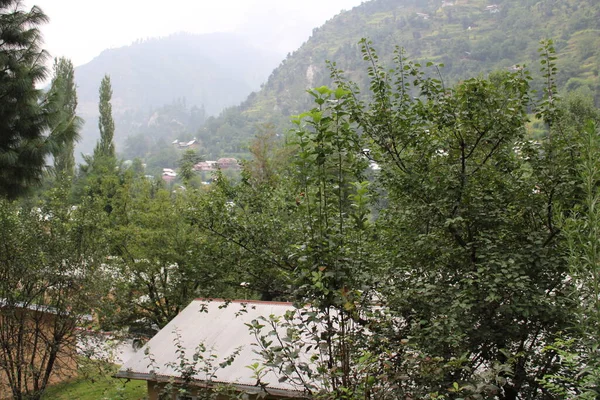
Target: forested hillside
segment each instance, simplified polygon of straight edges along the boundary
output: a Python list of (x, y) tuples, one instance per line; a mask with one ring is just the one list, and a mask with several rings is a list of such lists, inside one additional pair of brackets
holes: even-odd
[[(249, 96), (240, 106), (228, 109), (218, 118), (210, 119), (200, 134), (208, 149), (223, 149), (227, 152), (239, 152), (256, 131), (256, 126), (271, 121), (281, 130), (288, 126), (289, 116), (305, 110), (310, 105), (311, 97), (306, 94), (305, 89), (331, 83), (325, 60), (334, 61), (353, 80), (364, 86), (368, 79), (358, 44), (362, 36), (372, 40), (383, 61), (390, 66), (395, 46), (403, 46), (409, 59), (425, 64), (429, 61), (445, 65), (439, 71), (445, 83), (451, 85), (463, 79), (498, 70), (513, 70), (517, 64), (530, 66), (534, 77), (539, 75), (537, 66), (539, 41), (545, 38), (553, 38), (557, 52), (559, 74), (557, 78), (558, 87), (572, 90), (580, 88), (593, 92), (597, 105), (600, 100), (600, 3), (594, 0), (458, 0), (454, 1), (408, 0), (373, 0), (337, 16), (321, 27), (314, 29), (312, 36), (299, 50), (289, 55), (271, 75), (262, 90)], [(438, 73), (434, 68), (427, 73)]]
[[(78, 151), (89, 153), (97, 139), (98, 90), (103, 74), (109, 74), (113, 83), (117, 149), (122, 152), (125, 137), (138, 133), (158, 118), (155, 114), (164, 106), (175, 102), (185, 105), (187, 115), (183, 118), (179, 115), (168, 115), (170, 121), (175, 119), (177, 124), (184, 125), (191, 134), (202, 124), (205, 115), (215, 115), (224, 108), (240, 102), (253, 90), (257, 90), (281, 57), (277, 53), (259, 49), (237, 35), (224, 33), (197, 35), (180, 33), (164, 38), (157, 38), (138, 42), (126, 47), (106, 50), (89, 63), (76, 68), (76, 81), (78, 88), (79, 103), (78, 112), (86, 121)], [(168, 137), (169, 129), (164, 129), (164, 135)], [(194, 119), (193, 124), (188, 124), (189, 119)]]

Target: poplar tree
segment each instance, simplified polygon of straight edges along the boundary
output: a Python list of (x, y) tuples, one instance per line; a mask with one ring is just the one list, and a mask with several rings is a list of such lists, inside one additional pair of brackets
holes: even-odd
[(94, 158), (105, 156), (103, 157), (115, 158), (115, 150), (113, 141), (114, 133), (114, 122), (112, 116), (112, 107), (111, 103), (112, 95), (112, 89), (109, 75), (105, 75), (100, 85), (99, 118), (99, 123), (100, 139), (94, 151)]
[(54, 159), (54, 166), (56, 177), (72, 177), (74, 172), (75, 163), (74, 154), (74, 149), (78, 131), (81, 125), (81, 119), (76, 116), (77, 100), (76, 86), (74, 79), (74, 68), (72, 62), (65, 58), (55, 59), (54, 66), (54, 75), (50, 92), (56, 97), (58, 108), (60, 114), (56, 129), (73, 130), (75, 134), (64, 145), (62, 149), (56, 155)]
[(101, 82), (99, 93), (99, 120), (98, 125), (100, 133), (100, 137), (97, 143), (92, 156), (84, 156), (85, 164), (80, 166), (81, 172), (80, 179), (75, 190), (77, 196), (86, 193), (91, 196), (103, 199), (104, 203), (103, 208), (109, 214), (112, 210), (111, 199), (114, 197), (119, 185), (117, 174), (115, 148), (113, 141), (114, 133), (114, 122), (112, 116), (112, 106), (111, 104), (112, 92), (110, 77), (106, 74)]

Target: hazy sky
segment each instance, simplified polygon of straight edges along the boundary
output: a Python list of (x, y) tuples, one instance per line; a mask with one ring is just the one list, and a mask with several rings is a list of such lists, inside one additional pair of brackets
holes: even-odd
[(50, 18), (50, 23), (41, 28), (45, 39), (45, 47), (53, 57), (64, 56), (70, 58), (76, 66), (87, 63), (104, 49), (125, 46), (138, 39), (163, 36), (182, 31), (193, 33), (228, 32), (242, 32), (261, 45), (270, 46), (284, 54), (294, 50), (310, 35), (313, 28), (321, 25), (343, 9), (350, 9), (365, 0), (170, 0), (166, 1), (148, 0), (23, 0), (27, 8), (38, 4)]

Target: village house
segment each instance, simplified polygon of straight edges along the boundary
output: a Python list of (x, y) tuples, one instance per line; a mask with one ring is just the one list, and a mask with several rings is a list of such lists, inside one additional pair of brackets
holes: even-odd
[(181, 149), (196, 149), (199, 147), (199, 143), (197, 139), (195, 138), (194, 138), (190, 141), (185, 142), (181, 141), (177, 140), (177, 139), (172, 142), (173, 145)]
[[(117, 378), (147, 380), (148, 400), (196, 400), (200, 390), (211, 390), (221, 387), (251, 399), (261, 398), (272, 399), (306, 398), (303, 388), (282, 379), (270, 370), (262, 375), (259, 382), (254, 371), (248, 366), (263, 362), (255, 352), (257, 339), (251, 334), (247, 325), (261, 316), (282, 316), (293, 308), (292, 303), (237, 300), (233, 301), (198, 299), (193, 302), (150, 340), (147, 344), (122, 366), (117, 374)], [(190, 362), (200, 347), (204, 345), (203, 357), (215, 366), (231, 355), (237, 353), (230, 365), (215, 370), (201, 363), (193, 370), (181, 371), (180, 366)], [(188, 393), (180, 395), (178, 389), (185, 385)], [(221, 400), (229, 398), (225, 395), (220, 395)], [(192, 374), (185, 379), (185, 373)]]
[(204, 172), (213, 172), (217, 170), (217, 162), (215, 161), (203, 161), (194, 165), (194, 169), (195, 171)]
[(500, 11), (498, 5), (494, 4), (486, 7), (486, 11), (487, 11), (491, 14), (498, 13)]
[(239, 165), (237, 160), (234, 158), (219, 158), (217, 161), (219, 168), (224, 170), (227, 169), (239, 169)]
[(175, 180), (177, 176), (177, 174), (173, 169), (167, 168), (163, 168), (162, 179), (168, 183), (169, 183)]
[(214, 172), (219, 169), (224, 170), (235, 169), (239, 169), (239, 164), (236, 158), (220, 158), (216, 161), (203, 161), (198, 163), (194, 165), (194, 170), (201, 172)]

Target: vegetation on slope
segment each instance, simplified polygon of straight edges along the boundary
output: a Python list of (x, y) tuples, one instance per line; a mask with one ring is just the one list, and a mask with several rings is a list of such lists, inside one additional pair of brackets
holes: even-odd
[[(273, 123), (282, 131), (287, 127), (290, 115), (297, 114), (310, 107), (311, 97), (306, 94), (306, 89), (331, 84), (331, 79), (325, 60), (331, 60), (346, 72), (347, 76), (364, 87), (368, 81), (358, 43), (361, 37), (370, 38), (380, 51), (382, 61), (389, 65), (396, 45), (403, 47), (410, 59), (423, 63), (432, 62), (445, 65), (439, 71), (446, 85), (451, 85), (461, 80), (498, 70), (514, 70), (519, 65), (536, 65), (540, 39), (550, 38), (554, 40), (558, 58), (557, 88), (572, 90), (579, 89), (593, 93), (596, 103), (600, 103), (600, 3), (592, 0), (500, 0), (495, 2), (488, 0), (433, 1), (429, 0), (373, 0), (337, 16), (313, 31), (313, 35), (300, 49), (289, 55), (271, 75), (261, 91), (252, 94), (239, 106), (228, 109), (217, 118), (210, 118), (198, 135), (204, 142), (209, 154), (215, 147), (225, 152), (236, 153), (242, 151), (249, 138), (254, 136), (257, 127), (267, 122)], [(536, 78), (537, 67), (531, 71)]]

